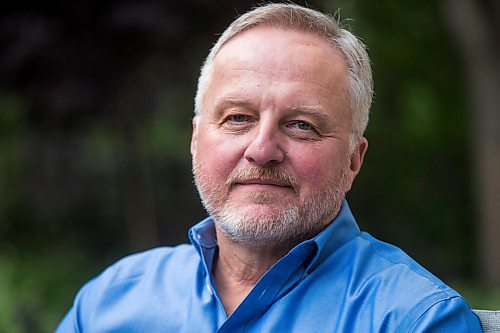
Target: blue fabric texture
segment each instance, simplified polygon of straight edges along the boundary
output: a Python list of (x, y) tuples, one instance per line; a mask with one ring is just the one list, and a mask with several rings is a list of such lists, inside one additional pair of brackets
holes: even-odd
[(231, 332), (410, 332), (481, 332), (478, 319), (462, 297), (396, 247), (380, 241), (359, 230), (346, 201), (336, 219), (317, 236), (298, 245), (272, 267), (259, 281), (231, 316), (227, 317), (219, 299), (210, 273), (217, 246), (213, 222), (209, 217), (191, 228), (189, 234), (192, 245), (159, 248), (126, 257), (86, 284), (78, 293), (73, 306), (57, 329), (57, 333), (74, 332), (123, 332)]

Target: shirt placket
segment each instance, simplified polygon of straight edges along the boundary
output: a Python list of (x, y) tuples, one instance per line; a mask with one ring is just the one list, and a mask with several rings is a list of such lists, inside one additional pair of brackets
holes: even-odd
[(238, 307), (216, 332), (223, 333), (248, 332), (251, 326), (275, 301), (281, 289), (286, 285), (290, 284), (290, 280), (293, 276), (299, 281), (302, 276), (296, 272), (300, 269), (304, 271), (303, 260), (292, 254), (288, 254), (274, 265), (258, 282)]

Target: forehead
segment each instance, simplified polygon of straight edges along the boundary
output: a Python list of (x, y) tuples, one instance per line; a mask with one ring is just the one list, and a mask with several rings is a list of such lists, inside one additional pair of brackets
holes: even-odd
[(344, 79), (347, 73), (347, 67), (346, 62), (338, 49), (325, 37), (319, 36), (313, 33), (283, 27), (264, 25), (259, 25), (238, 34), (225, 43), (219, 51), (214, 60), (215, 65), (224, 68), (231, 64), (238, 64), (252, 67), (257, 64), (268, 71), (277, 73), (284, 72), (289, 76), (300, 72), (300, 75), (313, 74), (319, 79), (334, 77), (336, 81)]
[(204, 97), (204, 106), (210, 109), (210, 105), (232, 97), (241, 98), (248, 98), (258, 102), (268, 97), (275, 102), (280, 102), (315, 105), (335, 113), (349, 113), (350, 108), (346, 98), (347, 66), (345, 61), (340, 52), (327, 40), (312, 33), (269, 26), (259, 26), (241, 33), (228, 41), (221, 49), (214, 60), (212, 73), (207, 93)]

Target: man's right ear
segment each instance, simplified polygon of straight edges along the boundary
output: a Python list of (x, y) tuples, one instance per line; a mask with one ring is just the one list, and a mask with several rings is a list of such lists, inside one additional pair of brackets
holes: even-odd
[(191, 155), (194, 155), (194, 153), (196, 150), (197, 141), (198, 137), (197, 129), (197, 125), (199, 118), (198, 116), (194, 116), (192, 120), (192, 134), (191, 143), (190, 147)]

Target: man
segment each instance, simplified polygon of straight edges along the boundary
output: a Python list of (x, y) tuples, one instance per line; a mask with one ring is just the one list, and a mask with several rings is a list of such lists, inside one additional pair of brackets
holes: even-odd
[(480, 332), (478, 320), (462, 297), (395, 247), (379, 241), (359, 230), (344, 198), (361, 168), (368, 141), (363, 137), (372, 97), (372, 79), (369, 59), (363, 44), (328, 16), (291, 4), (270, 4), (255, 9), (239, 18), (225, 31), (209, 54), (202, 69), (196, 98), (191, 149), (195, 182), (209, 217), (193, 227), (189, 233), (192, 245), (156, 249), (128, 257), (109, 268), (80, 291), (71, 310), (58, 328), (61, 332)]

